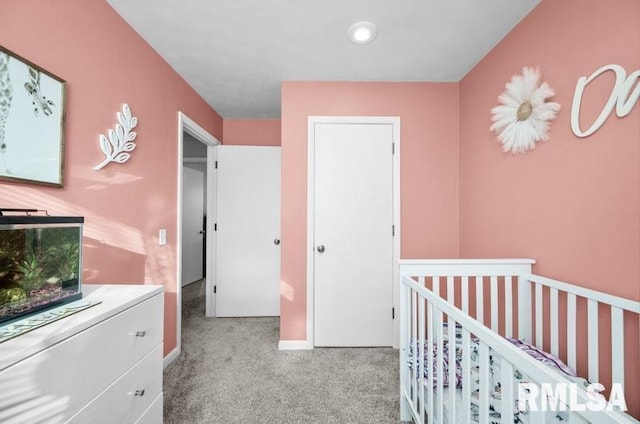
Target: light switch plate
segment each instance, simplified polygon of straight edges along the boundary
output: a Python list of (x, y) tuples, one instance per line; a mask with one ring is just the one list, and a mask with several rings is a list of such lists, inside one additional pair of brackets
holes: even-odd
[(160, 229), (159, 232), (159, 245), (162, 246), (167, 244), (167, 236), (166, 229)]

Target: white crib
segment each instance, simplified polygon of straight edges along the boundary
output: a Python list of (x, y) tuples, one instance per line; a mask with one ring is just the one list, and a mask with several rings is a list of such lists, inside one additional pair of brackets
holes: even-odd
[[(578, 319), (585, 319), (589, 329), (587, 337), (588, 375), (584, 376), (591, 383), (599, 381), (598, 342), (609, 343), (602, 335), (604, 329), (598, 319), (601, 308), (609, 308), (611, 318), (606, 323), (612, 348), (611, 381), (624, 384), (625, 365), (640, 358), (624, 358), (624, 326), (627, 319), (638, 321), (640, 314), (640, 303), (532, 274), (533, 259), (485, 260), (400, 260), (400, 390), (401, 420), (419, 423), (512, 424), (523, 417), (530, 423), (550, 423), (559, 418), (550, 419), (550, 411), (534, 411), (535, 406), (525, 413), (517, 409), (518, 388), (514, 375), (527, 375), (525, 381), (539, 387), (572, 387), (570, 392), (559, 391), (546, 403), (539, 399), (539, 408), (561, 409), (567, 405), (583, 405), (584, 411), (564, 413), (571, 423), (636, 423), (640, 422), (617, 408), (602, 411), (590, 410), (584, 406), (593, 402), (586, 390), (561, 373), (536, 360), (509, 342), (505, 337), (517, 337), (541, 349), (545, 340), (551, 355), (560, 357), (560, 340), (567, 340), (561, 359), (574, 370), (579, 359), (577, 338), (584, 325), (578, 325)], [(495, 395), (496, 381), (500, 388), (500, 396)], [(452, 340), (456, 346), (445, 351)], [(472, 350), (478, 357), (472, 362)], [(569, 392), (570, 399), (561, 396)]]

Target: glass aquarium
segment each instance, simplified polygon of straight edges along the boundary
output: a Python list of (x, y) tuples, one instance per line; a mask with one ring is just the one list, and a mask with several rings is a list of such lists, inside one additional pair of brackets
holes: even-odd
[(82, 268), (82, 230), (84, 218), (79, 217), (27, 216), (0, 216), (0, 325), (40, 310), (72, 301), (81, 298)]

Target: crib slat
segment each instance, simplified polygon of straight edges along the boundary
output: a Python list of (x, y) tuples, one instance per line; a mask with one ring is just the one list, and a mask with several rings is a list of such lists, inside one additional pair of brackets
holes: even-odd
[(408, 365), (409, 353), (411, 348), (409, 344), (410, 339), (409, 330), (411, 323), (411, 317), (407, 314), (410, 309), (409, 288), (404, 284), (400, 284), (400, 307), (399, 311), (401, 352), (399, 368), (400, 369), (401, 389), (401, 396), (400, 405), (401, 415), (400, 419), (404, 421), (408, 420), (411, 415), (408, 399), (405, 399), (406, 389), (411, 386), (412, 376)]
[(443, 339), (443, 312), (436, 308), (435, 313), (436, 317), (435, 322), (435, 331), (437, 335), (436, 364), (437, 369), (435, 373), (437, 377), (436, 399), (435, 401), (438, 406), (436, 415), (438, 423), (443, 423), (443, 414), (444, 398), (443, 393), (444, 387), (443, 380), (444, 382)]
[(575, 370), (577, 369), (576, 358), (576, 326), (577, 322), (576, 311), (576, 295), (571, 293), (567, 293), (567, 354), (568, 366)]
[(505, 290), (505, 337), (513, 337), (513, 315), (512, 304), (513, 300), (512, 291), (513, 280), (512, 276), (505, 276), (505, 286), (504, 284)]
[[(411, 323), (410, 327), (411, 337), (412, 340), (417, 340), (417, 323), (415, 314), (417, 306), (417, 294), (414, 292), (410, 292), (410, 313)], [(418, 349), (414, 344), (413, 349)], [(415, 359), (415, 354), (414, 357)]]
[[(419, 350), (418, 327), (419, 323), (417, 320), (417, 315), (418, 301), (419, 297), (417, 293), (411, 291), (411, 336), (414, 341), (412, 361), (412, 373), (411, 377), (412, 385), (417, 388), (415, 385), (420, 383), (418, 368), (419, 366)], [(412, 402), (415, 408), (417, 404), (418, 396), (417, 391), (415, 388), (412, 392)]]
[(518, 276), (518, 338), (519, 338), (532, 344), (532, 313), (531, 290), (531, 284), (527, 277)]
[[(422, 421), (425, 422), (433, 423), (433, 306), (427, 301), (427, 339), (429, 342), (428, 346), (425, 346), (423, 355), (426, 356), (427, 377), (425, 383), (427, 386), (427, 396), (426, 401), (421, 401), (422, 408), (420, 414), (422, 417), (426, 413), (428, 421)], [(424, 374), (422, 378), (424, 381)]]
[(470, 333), (463, 326), (462, 333), (462, 352), (464, 353), (462, 357), (462, 406), (461, 404), (462, 412), (462, 422), (466, 423), (471, 422), (470, 412), (471, 402), (471, 392), (472, 384), (471, 380), (470, 347)]
[(440, 280), (438, 276), (434, 276), (432, 279), (432, 292), (437, 296), (439, 296), (440, 288), (440, 284), (439, 282)]
[(425, 347), (427, 364), (426, 367), (428, 375), (427, 380), (427, 396), (426, 411), (428, 423), (430, 424), (434, 422), (434, 410), (433, 408), (434, 404), (433, 381), (433, 372), (434, 368), (433, 363), (434, 330), (433, 329), (434, 319), (433, 306), (429, 303), (427, 303), (427, 339), (430, 343)]
[(624, 326), (623, 309), (611, 306), (612, 346), (613, 346), (612, 353), (612, 383), (617, 383), (624, 387)]
[(419, 405), (418, 413), (422, 422), (424, 423), (424, 416), (425, 412), (424, 403), (425, 396), (424, 389), (424, 352), (426, 344), (425, 337), (426, 329), (425, 316), (425, 306), (426, 300), (420, 296), (418, 307), (418, 328), (420, 352), (420, 357), (418, 362), (417, 371), (418, 378), (415, 380), (419, 390), (414, 390), (419, 393), (419, 402), (414, 404), (417, 408)]
[(461, 285), (462, 297), (462, 309), (465, 313), (469, 314), (469, 293), (468, 278), (469, 277), (466, 276), (462, 277)]
[(498, 300), (498, 285), (497, 276), (490, 276), (490, 287), (491, 319), (491, 329), (496, 332), (498, 332), (499, 315)]
[(490, 391), (489, 366), (489, 353), (488, 346), (483, 342), (479, 342), (480, 377), (479, 380), (479, 424), (489, 424), (489, 395)]
[(476, 320), (483, 324), (484, 324), (484, 320), (483, 307), (484, 303), (483, 298), (483, 276), (476, 276)]
[(452, 318), (448, 316), (448, 373), (449, 391), (448, 389), (449, 420), (451, 421), (456, 414), (456, 398), (455, 400), (456, 392), (456, 360), (455, 356), (456, 350), (456, 321)]
[(558, 308), (558, 290), (554, 288), (550, 288), (550, 313), (551, 347), (551, 354), (556, 357), (560, 356), (559, 355), (559, 341)]
[(535, 284), (535, 316), (534, 318), (536, 323), (535, 344), (539, 349), (543, 349), (543, 325), (544, 319), (542, 311), (543, 311), (543, 300), (542, 298), (543, 288), (541, 284)]
[(514, 423), (514, 386), (513, 365), (505, 358), (501, 358), (501, 423)]
[(454, 305), (455, 304), (454, 283), (454, 277), (452, 276), (448, 276), (447, 279), (447, 300), (450, 304)]
[(598, 335), (599, 331), (598, 324), (598, 302), (588, 298), (587, 310), (588, 314), (588, 321), (587, 328), (589, 329), (588, 336), (588, 380), (592, 382), (599, 382), (598, 361)]

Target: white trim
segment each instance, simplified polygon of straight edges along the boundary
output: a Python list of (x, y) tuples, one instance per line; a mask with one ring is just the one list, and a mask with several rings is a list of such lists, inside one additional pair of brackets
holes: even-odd
[(280, 340), (278, 346), (278, 350), (310, 350), (314, 348), (312, 341), (308, 340)]
[[(319, 123), (366, 124), (391, 124), (393, 129), (393, 140), (395, 151), (393, 157), (393, 224), (395, 228), (395, 236), (393, 240), (393, 264), (399, 263), (400, 257), (401, 235), (400, 208), (400, 180), (401, 124), (400, 117), (362, 116), (308, 116), (307, 150), (307, 276), (306, 280), (307, 303), (306, 342), (313, 348), (314, 344), (314, 257), (314, 210), (315, 198), (314, 194), (315, 180), (315, 125)], [(399, 311), (399, 273), (398, 266), (393, 266), (393, 275), (392, 304), (396, 311)], [(399, 319), (393, 320), (392, 341), (394, 348), (398, 348), (400, 339), (399, 328)]]
[(163, 358), (163, 369), (165, 369), (171, 364), (179, 357), (180, 353), (180, 348), (177, 346)]
[(306, 305), (307, 314), (306, 321), (306, 340), (313, 348), (314, 342), (314, 265), (314, 249), (315, 241), (313, 238), (315, 216), (314, 218), (315, 193), (313, 189), (315, 186), (315, 123), (312, 119), (312, 117), (308, 117), (307, 160), (307, 239), (307, 258), (306, 262), (307, 266), (306, 287), (307, 300)]
[[(215, 146), (222, 144), (218, 139), (209, 133), (180, 110), (178, 116), (178, 157), (177, 188), (176, 255), (177, 270), (176, 277), (177, 286), (176, 291), (176, 348), (167, 355), (164, 361), (165, 367), (180, 355), (181, 349), (181, 341), (182, 329), (181, 325), (182, 311), (182, 211), (183, 147), (183, 133), (186, 132), (207, 146), (207, 190), (215, 189), (215, 170), (213, 166), (216, 151)], [(213, 285), (212, 278), (212, 271), (215, 265), (211, 260), (215, 245), (215, 234), (211, 223), (215, 218), (215, 196), (207, 196), (207, 223), (206, 234), (207, 254), (205, 259), (206, 269), (206, 299), (207, 316), (210, 310), (209, 304), (213, 302), (210, 289)]]
[[(401, 171), (401, 121), (399, 116), (394, 118), (390, 118), (393, 126), (393, 141), (394, 145), (393, 166), (393, 218), (395, 229), (395, 233), (393, 249), (393, 263), (396, 264), (400, 261), (401, 247), (401, 236), (402, 232), (401, 223)], [(392, 327), (393, 331), (392, 335), (393, 347), (397, 349), (400, 345), (399, 312), (399, 297), (400, 279), (398, 266), (393, 266), (393, 306), (396, 312)]]
[(205, 315), (208, 317), (216, 317), (215, 299), (216, 300), (213, 288), (215, 286), (217, 246), (217, 234), (214, 230), (214, 225), (217, 221), (217, 170), (215, 166), (218, 152), (217, 148), (217, 145), (207, 145), (207, 175), (206, 175), (208, 191), (207, 200), (206, 241), (206, 252), (205, 264), (206, 268), (205, 285), (206, 296), (205, 303)]

